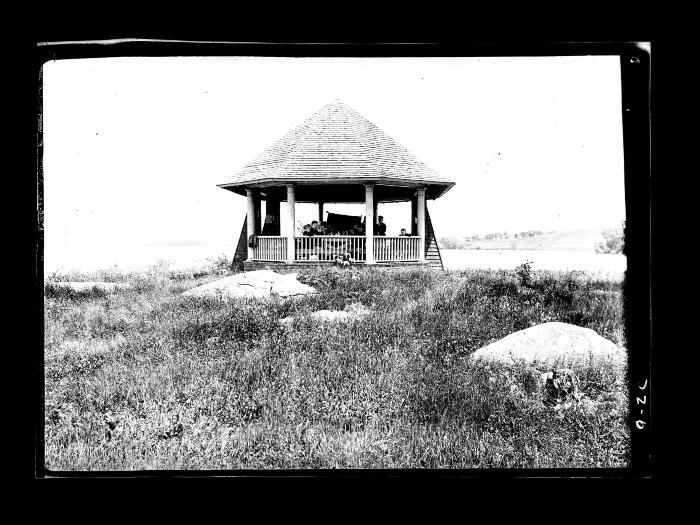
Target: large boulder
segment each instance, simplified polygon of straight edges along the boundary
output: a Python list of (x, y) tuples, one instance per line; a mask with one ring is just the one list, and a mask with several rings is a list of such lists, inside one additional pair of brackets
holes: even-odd
[(580, 375), (592, 372), (601, 372), (613, 374), (617, 379), (623, 376), (626, 363), (626, 351), (590, 329), (559, 322), (550, 322), (515, 332), (489, 345), (475, 351), (471, 358), (477, 361), (499, 364), (508, 367), (515, 365), (529, 366), (541, 371), (549, 371), (557, 369), (570, 369)]
[(261, 298), (276, 296), (285, 298), (315, 293), (317, 289), (299, 282), (296, 273), (288, 274), (278, 274), (269, 270), (258, 270), (256, 271), (246, 272), (227, 277), (186, 291), (181, 295), (198, 297), (229, 298)]
[(528, 396), (537, 395), (545, 405), (557, 410), (577, 407), (588, 412), (595, 410), (596, 402), (590, 399), (579, 390), (579, 378), (596, 383), (609, 389), (618, 389), (624, 378), (626, 363), (626, 351), (590, 329), (553, 321), (513, 333), (473, 353), (471, 358), (476, 362), (486, 365), (492, 374), (492, 381), (499, 375), (510, 384), (511, 391), (518, 392)]

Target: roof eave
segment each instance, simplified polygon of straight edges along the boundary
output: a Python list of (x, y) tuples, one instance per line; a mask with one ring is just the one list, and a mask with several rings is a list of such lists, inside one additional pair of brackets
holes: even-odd
[(260, 188), (272, 186), (283, 186), (289, 184), (311, 185), (370, 184), (408, 187), (433, 186), (445, 186), (445, 190), (441, 194), (441, 195), (455, 185), (455, 182), (451, 181), (411, 180), (404, 180), (388, 177), (380, 177), (363, 178), (355, 177), (345, 179), (299, 178), (288, 178), (284, 179), (270, 178), (263, 178), (252, 181), (232, 182), (217, 184), (220, 188), (231, 190), (231, 188)]
[(441, 197), (446, 193), (453, 187), (454, 187), (456, 183), (455, 182), (451, 182), (444, 185), (444, 188), (433, 200), (437, 199)]

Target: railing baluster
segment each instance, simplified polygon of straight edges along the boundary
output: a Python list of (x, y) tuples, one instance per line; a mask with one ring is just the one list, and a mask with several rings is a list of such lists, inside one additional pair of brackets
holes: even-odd
[[(312, 260), (313, 255), (317, 261), (332, 261), (347, 252), (357, 261), (366, 261), (366, 236), (302, 236), (293, 238), (295, 249), (295, 260)], [(374, 248), (375, 257), (377, 261), (416, 261), (419, 257), (420, 237), (391, 237), (377, 236), (371, 238)], [(259, 260), (282, 261), (286, 259), (288, 238), (279, 236), (258, 236), (258, 244), (253, 251), (254, 259)]]
[(286, 255), (286, 238), (279, 236), (258, 236), (258, 244), (253, 250), (253, 258), (256, 260), (263, 260), (280, 261), (285, 259)]

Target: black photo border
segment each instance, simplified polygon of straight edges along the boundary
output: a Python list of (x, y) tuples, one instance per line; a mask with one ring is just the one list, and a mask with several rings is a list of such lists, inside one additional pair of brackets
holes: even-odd
[[(188, 477), (386, 477), (551, 478), (649, 478), (652, 472), (653, 446), (653, 409), (651, 283), (651, 149), (650, 137), (651, 115), (651, 52), (647, 44), (634, 42), (462, 43), (329, 43), (219, 42), (135, 39), (117, 39), (98, 41), (36, 42), (32, 64), (36, 115), (36, 194), (37, 212), (33, 230), (34, 281), (33, 306), (32, 368), (35, 478)], [(631, 465), (622, 469), (468, 469), (440, 470), (422, 469), (292, 470), (108, 471), (51, 471), (45, 468), (44, 443), (43, 222), (43, 201), (42, 66), (49, 61), (81, 58), (199, 56), (359, 57), (477, 57), (582, 56), (587, 55), (618, 55), (620, 62), (626, 213), (625, 248), (627, 267), (623, 287), (625, 318), (625, 333), (629, 354), (628, 376), (630, 408)]]

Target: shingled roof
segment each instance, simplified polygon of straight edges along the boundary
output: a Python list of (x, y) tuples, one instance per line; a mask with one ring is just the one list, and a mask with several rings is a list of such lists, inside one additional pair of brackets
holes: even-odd
[(417, 158), (392, 138), (356, 111), (337, 98), (321, 109), (239, 170), (228, 182), (218, 185), (223, 188), (243, 194), (245, 186), (280, 184), (293, 182), (304, 184), (355, 184), (372, 181), (377, 184), (405, 186), (424, 186), (428, 188), (429, 198), (437, 198), (455, 184), (440, 175)]

